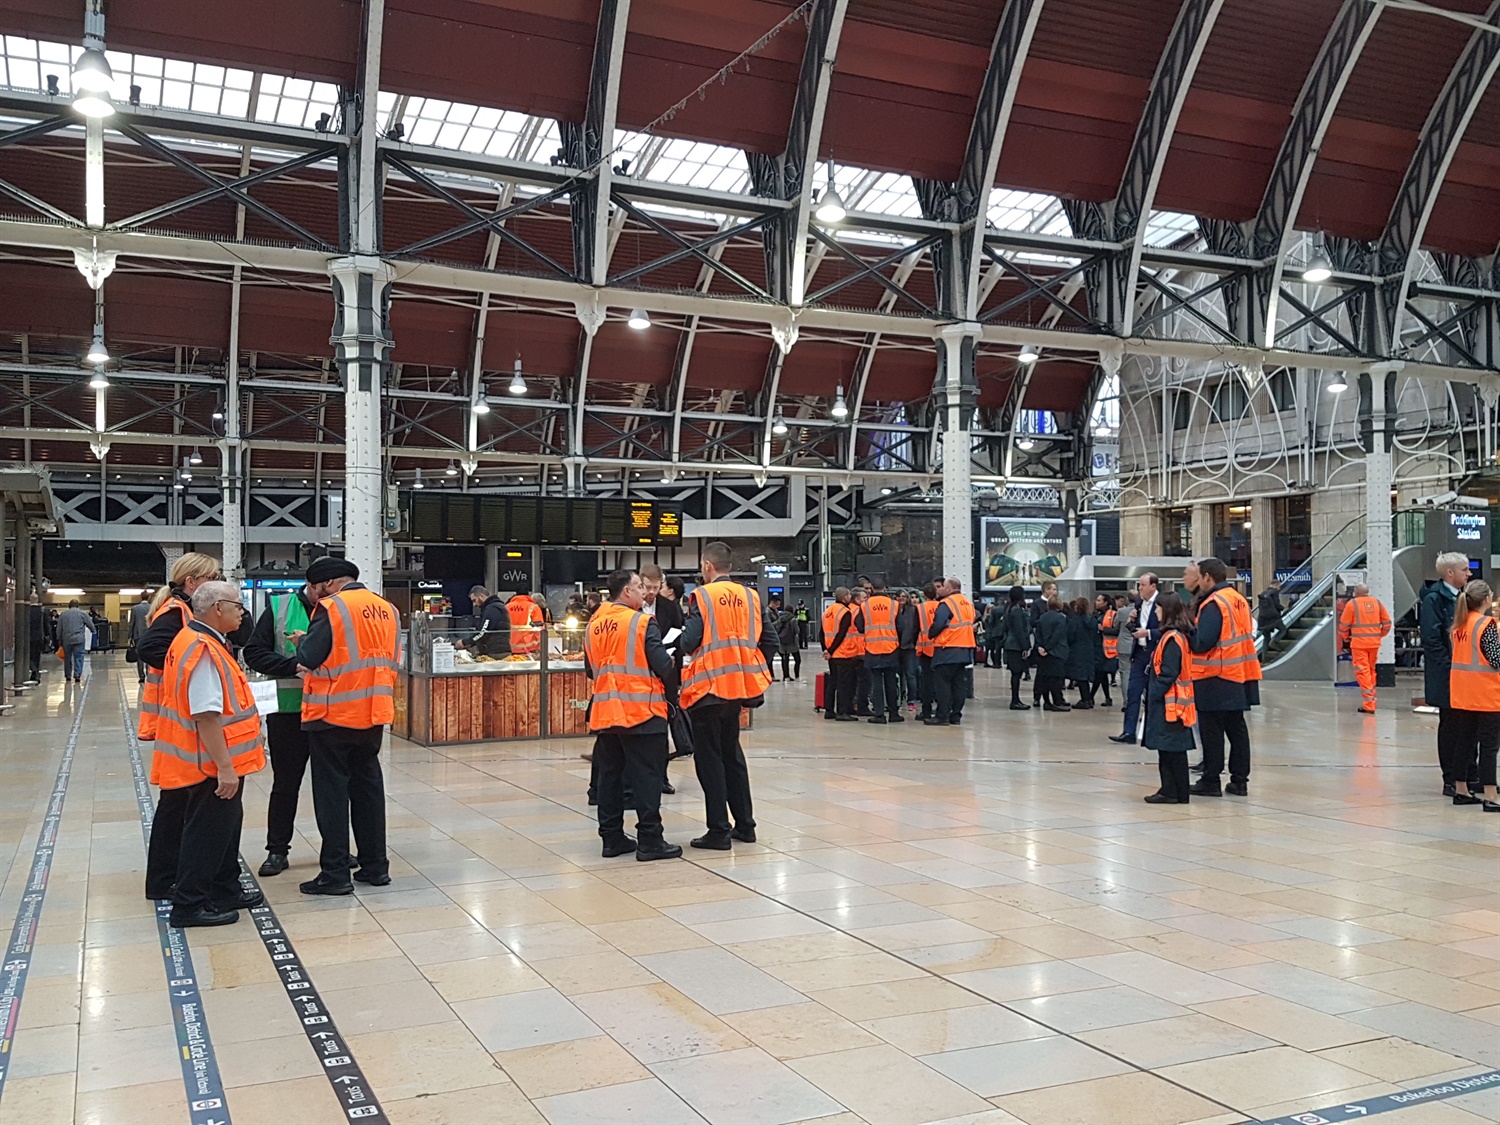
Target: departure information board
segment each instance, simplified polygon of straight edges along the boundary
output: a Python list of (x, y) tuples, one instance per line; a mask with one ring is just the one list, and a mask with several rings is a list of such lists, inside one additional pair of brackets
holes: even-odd
[(679, 505), (651, 500), (635, 500), (459, 494), (423, 490), (404, 493), (406, 540), (419, 543), (489, 543), (636, 547), (681, 545), (683, 516)]

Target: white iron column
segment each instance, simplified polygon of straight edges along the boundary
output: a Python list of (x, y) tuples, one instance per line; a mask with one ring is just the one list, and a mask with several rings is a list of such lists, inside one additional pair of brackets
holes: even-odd
[(344, 403), (346, 440), (345, 457), (344, 539), (346, 556), (360, 568), (362, 582), (377, 592), (383, 589), (381, 571), (384, 556), (381, 385), (387, 354), (392, 345), (388, 325), (391, 283), (395, 272), (388, 264), (373, 256), (354, 255), (330, 261), (336, 307), (333, 341), (345, 387)]
[(978, 323), (966, 322), (946, 326), (938, 331), (939, 384), (942, 390), (941, 405), (943, 424), (943, 575), (961, 578), (971, 593), (975, 570), (973, 537), (970, 430), (976, 395), (975, 348), (982, 329)]
[(233, 272), (230, 329), (226, 363), (226, 386), (224, 404), (224, 438), (220, 446), (220, 460), (222, 503), (222, 567), (226, 578), (238, 580), (244, 577), (243, 543), (244, 534), (243, 499), (244, 490), (239, 389), (239, 325), (241, 270), (237, 265)]
[[(1370, 407), (1370, 428), (1365, 459), (1366, 472), (1365, 489), (1366, 514), (1367, 580), (1371, 592), (1395, 617), (1391, 490), (1393, 477), (1392, 438), (1396, 374), (1405, 364), (1398, 362), (1373, 365), (1369, 379)], [(1382, 640), (1377, 661), (1377, 683), (1383, 686), (1395, 686), (1394, 639), (1389, 635)]]

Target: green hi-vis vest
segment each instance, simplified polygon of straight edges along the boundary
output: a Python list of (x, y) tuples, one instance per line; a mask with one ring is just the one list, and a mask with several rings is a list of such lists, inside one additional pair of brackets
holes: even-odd
[[(307, 610), (301, 598), (296, 593), (283, 595), (272, 595), (272, 601), (276, 650), (280, 655), (295, 656), (296, 646), (288, 634), (295, 632), (306, 632), (309, 622)], [(278, 713), (300, 713), (302, 698), (302, 680), (295, 676), (288, 678), (277, 678)]]

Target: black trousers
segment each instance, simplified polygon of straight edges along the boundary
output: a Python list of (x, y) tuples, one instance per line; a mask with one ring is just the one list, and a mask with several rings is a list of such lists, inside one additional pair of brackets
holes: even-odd
[[(783, 678), (800, 678), (800, 669), (801, 661), (799, 649), (794, 648), (790, 649), (783, 649), (779, 652)], [(789, 666), (795, 668), (795, 672), (789, 671)]]
[(30, 642), (29, 649), (29, 661), (30, 679), (37, 680), (40, 674), (42, 651), (41, 641), (37, 639)]
[(268, 804), (266, 851), (271, 854), (287, 855), (294, 832), (294, 824), (298, 806), (300, 789), (309, 759), (309, 747), (306, 733), (302, 730), (300, 713), (274, 713), (266, 717), (270, 763), (273, 771), (273, 782)]
[(226, 903), (233, 901), (240, 892), (238, 857), (243, 816), (243, 779), (233, 798), (223, 799), (216, 796), (217, 778), (210, 778), (177, 791), (184, 794), (184, 820), (176, 876), (176, 890), (172, 897), (174, 912), (195, 910), (215, 902)]
[(1018, 664), (1010, 669), (1011, 685), (1011, 699), (1012, 703), (1018, 703), (1022, 702), (1020, 698), (1020, 686), (1026, 670)]
[(871, 677), (864, 658), (859, 656), (853, 660), (855, 667), (854, 713), (860, 715), (871, 715), (870, 699), (871, 695)]
[(825, 688), (825, 718), (831, 718), (836, 715), (852, 715), (855, 710), (855, 694), (857, 679), (857, 664), (862, 663), (855, 658), (843, 658), (831, 657), (828, 662), (830, 679)]
[(886, 714), (893, 716), (900, 714), (900, 672), (898, 667), (869, 669), (871, 684), (871, 708), (874, 715)]
[(1229, 746), (1228, 767), (1231, 781), (1244, 783), (1249, 777), (1251, 765), (1251, 746), (1244, 711), (1215, 711), (1198, 708), (1198, 714), (1200, 735), (1203, 747), (1203, 779), (1217, 784), (1225, 767), (1224, 743), (1227, 736)]
[(933, 664), (932, 672), (935, 682), (934, 686), (935, 704), (933, 717), (939, 720), (952, 721), (961, 718), (967, 694), (968, 665), (956, 664)]
[(920, 705), (919, 717), (923, 719), (931, 717), (933, 712), (935, 693), (935, 683), (931, 655), (918, 654), (920, 686)]
[(1102, 690), (1105, 706), (1114, 706), (1110, 691), (1111, 683), (1111, 673), (1102, 670), (1096, 676), (1094, 683), (1094, 690), (1090, 694), (1090, 700), (1095, 699), (1095, 692)]
[(1130, 661), (1126, 700), (1123, 719), (1122, 733), (1131, 737), (1137, 737), (1139, 733), (1139, 723), (1150, 661), (1146, 655), (1138, 658), (1133, 654)]
[(630, 790), (637, 816), (637, 836), (643, 842), (661, 842), (663, 829), (660, 811), (661, 779), (665, 771), (668, 751), (666, 730), (656, 733), (637, 733), (628, 728), (599, 731), (595, 742), (593, 763), (597, 787), (599, 835), (608, 842), (624, 836), (625, 791)]
[[(320, 863), (324, 880), (349, 883), (349, 871), (354, 865), (374, 876), (388, 874), (383, 776), (379, 756), (384, 727), (362, 729), (328, 728), (307, 731), (311, 765), (314, 807), (321, 840)], [(357, 859), (350, 859), (349, 842), (351, 824), (357, 850)]]
[(1160, 783), (1160, 792), (1165, 796), (1170, 797), (1180, 802), (1189, 801), (1190, 789), (1188, 758), (1187, 752), (1177, 751), (1158, 751)]
[(1496, 784), (1497, 753), (1500, 749), (1500, 712), (1471, 711), (1451, 707), (1448, 711), (1450, 725), (1456, 728), (1452, 735), (1453, 740), (1452, 761), (1455, 781), (1465, 781), (1472, 793), (1480, 786)]
[(171, 889), (177, 880), (179, 860), (190, 787), (160, 790), (152, 822), (148, 847), (145, 892), (147, 898), (160, 900), (172, 897)]
[(1473, 754), (1474, 744), (1469, 739), (1469, 732), (1465, 722), (1454, 707), (1440, 708), (1437, 737), (1439, 762), (1445, 786), (1462, 780), (1472, 784), (1478, 784), (1477, 757)]
[(752, 830), (755, 826), (747, 765), (740, 743), (740, 703), (700, 703), (688, 712), (692, 723), (695, 752), (693, 758), (697, 776), (704, 793), (707, 826), (710, 834), (723, 836), (729, 833), (732, 825), (744, 830)]

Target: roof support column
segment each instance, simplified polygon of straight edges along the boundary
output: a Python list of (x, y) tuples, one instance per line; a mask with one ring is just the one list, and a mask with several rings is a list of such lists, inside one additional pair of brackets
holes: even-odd
[(344, 555), (360, 568), (361, 579), (371, 590), (382, 591), (384, 493), (381, 390), (387, 357), (393, 344), (389, 327), (391, 286), (396, 270), (379, 256), (380, 187), (377, 170), (378, 123), (376, 119), (385, 0), (366, 0), (359, 95), (351, 104), (358, 108), (354, 124), (356, 153), (352, 189), (345, 197), (351, 253), (327, 264), (336, 303), (331, 341), (344, 383), (345, 434)]
[[(1403, 362), (1374, 364), (1369, 375), (1359, 377), (1360, 394), (1366, 399), (1362, 406), (1365, 454), (1366, 554), (1367, 581), (1371, 594), (1389, 608), (1394, 603), (1394, 579), (1392, 525), (1393, 436), (1396, 419), (1396, 382)], [(1383, 637), (1377, 660), (1377, 685), (1395, 687), (1394, 636)]]
[(976, 397), (975, 357), (982, 326), (972, 321), (945, 326), (938, 331), (937, 352), (943, 438), (942, 457), (943, 500), (943, 564), (945, 577), (957, 577), (969, 584), (974, 572), (974, 554), (972, 512), (972, 473), (969, 435)]
[(592, 180), (581, 190), (570, 195), (575, 258), (574, 269), (579, 278), (595, 286), (603, 286), (607, 281), (610, 247), (610, 193), (614, 170), (605, 156), (613, 149), (622, 62), (631, 0), (601, 0), (585, 118), (581, 128), (564, 123), (563, 135), (569, 163), (578, 168), (592, 169)]

